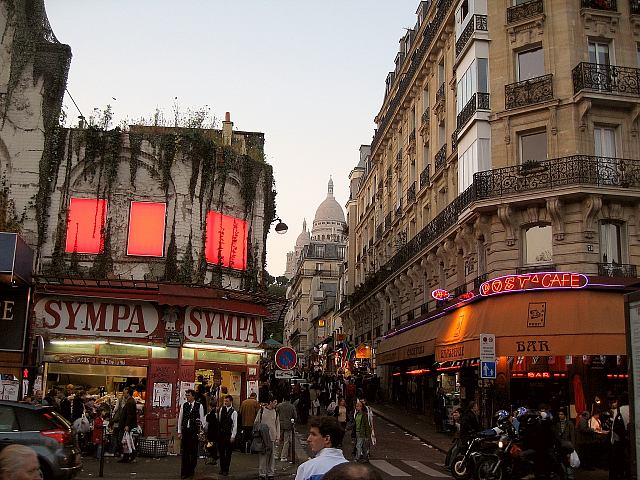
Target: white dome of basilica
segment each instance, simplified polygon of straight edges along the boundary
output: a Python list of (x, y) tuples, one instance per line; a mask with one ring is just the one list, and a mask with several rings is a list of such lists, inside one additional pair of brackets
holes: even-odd
[(330, 178), (328, 185), (328, 193), (326, 198), (319, 206), (316, 211), (313, 223), (315, 228), (316, 223), (321, 221), (338, 222), (346, 224), (345, 217), (343, 210), (339, 203), (335, 199), (333, 195), (333, 182)]
[(296, 242), (296, 247), (304, 247), (304, 246), (309, 244), (311, 239), (309, 231), (307, 229), (306, 218), (303, 222), (303, 228), (302, 232), (298, 235)]

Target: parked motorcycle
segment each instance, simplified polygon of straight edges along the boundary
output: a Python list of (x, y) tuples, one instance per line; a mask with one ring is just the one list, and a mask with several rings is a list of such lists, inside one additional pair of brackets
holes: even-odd
[(450, 463), (450, 467), (452, 475), (456, 480), (468, 480), (476, 470), (475, 460), (478, 454), (489, 453), (495, 451), (498, 435), (502, 432), (498, 429), (489, 429), (478, 433), (475, 438), (465, 442), (460, 441), (457, 446), (457, 453), (452, 452), (452, 458)]

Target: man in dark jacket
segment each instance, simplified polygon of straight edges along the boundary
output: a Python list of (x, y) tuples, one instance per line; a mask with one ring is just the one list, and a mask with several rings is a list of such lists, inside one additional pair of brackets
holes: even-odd
[(475, 434), (481, 430), (479, 419), (479, 405), (474, 401), (469, 402), (467, 410), (462, 417), (460, 423), (460, 437), (462, 441), (466, 441), (472, 438)]
[(237, 413), (233, 408), (233, 397), (227, 394), (224, 399), (224, 404), (220, 409), (218, 414), (219, 430), (218, 446), (220, 458), (220, 473), (225, 476), (228, 475), (234, 443), (237, 432)]
[(181, 468), (181, 478), (184, 479), (193, 477), (196, 469), (198, 454), (199, 443), (198, 436), (201, 426), (207, 425), (203, 405), (195, 400), (196, 392), (191, 389), (186, 391), (186, 401), (181, 407), (178, 420), (178, 436), (181, 440), (181, 453), (182, 457)]
[[(123, 391), (123, 397), (125, 401), (122, 412), (121, 426), (126, 434), (137, 427), (137, 413), (136, 402), (132, 395), (132, 387), (126, 387)], [(121, 463), (130, 463), (135, 457), (135, 450), (130, 453), (124, 453), (122, 459), (117, 462)]]

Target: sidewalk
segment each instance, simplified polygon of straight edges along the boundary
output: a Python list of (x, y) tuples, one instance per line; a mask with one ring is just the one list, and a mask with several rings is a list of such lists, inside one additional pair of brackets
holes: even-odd
[(371, 407), (376, 415), (390, 423), (396, 425), (412, 435), (436, 449), (446, 454), (452, 443), (452, 435), (447, 433), (436, 432), (435, 425), (433, 419), (428, 416), (409, 411), (402, 408), (387, 404), (372, 404)]

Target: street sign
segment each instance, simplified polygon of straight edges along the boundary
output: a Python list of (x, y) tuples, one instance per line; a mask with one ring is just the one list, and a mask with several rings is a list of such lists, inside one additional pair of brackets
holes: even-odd
[(275, 355), (275, 363), (277, 367), (281, 370), (291, 370), (296, 367), (297, 361), (297, 354), (295, 350), (290, 347), (282, 347), (278, 349)]
[(294, 372), (291, 370), (276, 370), (275, 373), (275, 378), (278, 379), (289, 379), (294, 378)]
[(480, 361), (480, 374), (482, 379), (496, 379), (496, 361)]
[(486, 334), (480, 333), (480, 360), (487, 362), (495, 362), (496, 357), (495, 340), (495, 334)]

